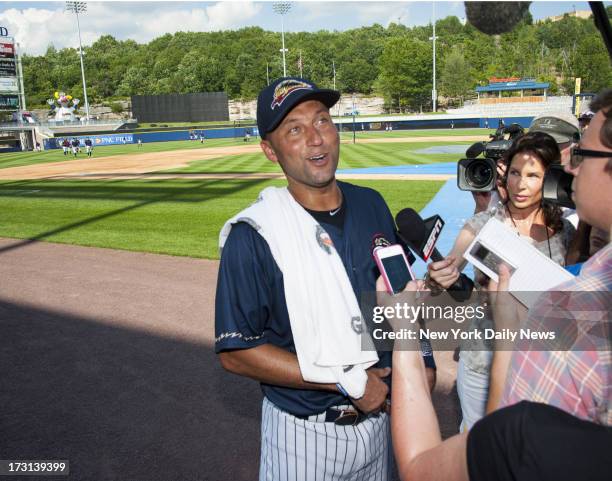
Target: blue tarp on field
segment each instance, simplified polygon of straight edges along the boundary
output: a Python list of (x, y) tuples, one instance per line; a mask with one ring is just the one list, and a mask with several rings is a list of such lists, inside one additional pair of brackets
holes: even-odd
[(455, 175), (457, 171), (457, 162), (446, 162), (444, 163), (419, 164), (378, 167), (351, 169), (344, 169), (338, 170), (338, 173), (345, 174), (425, 174), (429, 175), (436, 174), (440, 174)]

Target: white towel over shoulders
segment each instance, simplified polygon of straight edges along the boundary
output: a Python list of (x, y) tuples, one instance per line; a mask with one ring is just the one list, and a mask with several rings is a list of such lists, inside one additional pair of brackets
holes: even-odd
[[(247, 221), (265, 239), (278, 266), (283, 274), (285, 294), (292, 332), (301, 372), (305, 381), (320, 383), (340, 383), (352, 398), (359, 398), (364, 394), (367, 381), (366, 369), (379, 361), (366, 328), (358, 303), (342, 261), (327, 233), (303, 207), (298, 204), (286, 188), (268, 187), (261, 192), (256, 202), (226, 222), (220, 234), (219, 244), (222, 249), (234, 223)], [(363, 350), (362, 342), (370, 348)]]

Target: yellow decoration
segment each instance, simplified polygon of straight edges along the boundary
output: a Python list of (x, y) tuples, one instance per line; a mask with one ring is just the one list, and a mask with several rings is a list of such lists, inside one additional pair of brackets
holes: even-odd
[(59, 93), (57, 90), (54, 94), (54, 96), (57, 100), (59, 97)]

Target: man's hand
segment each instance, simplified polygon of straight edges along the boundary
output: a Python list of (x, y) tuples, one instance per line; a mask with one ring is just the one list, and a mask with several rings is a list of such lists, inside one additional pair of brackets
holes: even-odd
[(479, 213), (487, 210), (488, 208), (491, 197), (491, 192), (475, 192), (473, 191), (471, 192), (475, 202), (475, 209), (474, 214)]
[(508, 328), (511, 329), (516, 329), (519, 323), (517, 309), (518, 303), (508, 291), (511, 274), (507, 266), (503, 263), (498, 266), (498, 272), (499, 282), (490, 280), (487, 289), (489, 293), (489, 300), (493, 310), (493, 318), (495, 322), (495, 326), (497, 330)]
[(495, 280), (490, 280), (488, 288), (489, 292), (507, 292), (509, 289), (509, 285), (511, 274), (509, 269), (507, 265), (502, 262), (498, 267), (498, 282), (493, 281)]
[(392, 369), (388, 367), (386, 368), (371, 368), (366, 371), (368, 378), (364, 395), (359, 399), (355, 399), (351, 398), (351, 401), (355, 407), (365, 414), (379, 411), (385, 404), (389, 389), (387, 385), (382, 379), (390, 375)]
[(384, 306), (393, 305), (398, 302), (409, 301), (410, 299), (414, 300), (417, 292), (425, 289), (425, 283), (420, 279), (409, 281), (403, 291), (394, 295), (388, 293), (383, 277), (379, 276), (376, 281), (377, 305)]
[(497, 175), (496, 186), (499, 196), (502, 201), (507, 201), (508, 197), (507, 189), (505, 187), (503, 183), (503, 179), (506, 173), (507, 167), (503, 160), (498, 160), (496, 164), (497, 166)]
[[(423, 280), (409, 281), (403, 291), (394, 295), (389, 294), (382, 276), (379, 276), (376, 282), (376, 287), (377, 305), (384, 308), (391, 307), (395, 309), (397, 306), (401, 306), (405, 304), (410, 305), (415, 305), (417, 297), (422, 292), (426, 291), (425, 284)], [(418, 324), (413, 322), (409, 319), (396, 319), (387, 317), (387, 320), (395, 331), (406, 328), (418, 328)]]
[[(508, 291), (511, 274), (506, 264), (500, 264), (498, 268), (499, 282), (497, 283), (491, 280), (488, 287), (489, 297), (493, 312), (493, 318), (495, 322), (495, 328), (498, 332), (507, 328), (514, 330), (518, 327), (519, 321), (517, 309), (518, 303)], [(505, 382), (512, 355), (512, 345), (508, 341), (496, 340), (490, 372), (489, 391), (486, 408), (486, 414), (491, 413), (499, 407), (505, 387)]]
[(508, 267), (503, 263), (498, 266), (499, 282), (490, 280), (488, 288), (489, 294), (489, 300), (493, 310), (493, 318), (495, 322), (495, 327), (497, 330), (504, 329), (518, 329), (527, 316), (527, 308), (509, 293), (509, 286), (511, 273)]

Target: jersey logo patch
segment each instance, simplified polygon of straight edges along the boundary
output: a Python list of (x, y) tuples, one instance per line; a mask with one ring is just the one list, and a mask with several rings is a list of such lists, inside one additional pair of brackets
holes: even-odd
[(371, 246), (371, 254), (373, 255), (375, 251), (381, 248), (390, 246), (391, 244), (381, 233), (377, 233), (373, 236)]
[(331, 238), (327, 232), (319, 225), (317, 225), (316, 232), (316, 239), (319, 245), (327, 254), (331, 255), (332, 253), (331, 249), (333, 246), (333, 242)]
[(271, 109), (273, 110), (278, 107), (284, 102), (286, 98), (294, 92), (300, 90), (312, 90), (313, 86), (305, 82), (292, 79), (288, 79), (279, 83), (276, 87), (274, 91), (273, 98), (271, 105)]
[(351, 326), (354, 332), (358, 334), (362, 334), (364, 332), (362, 320), (360, 316), (356, 316), (351, 318)]

